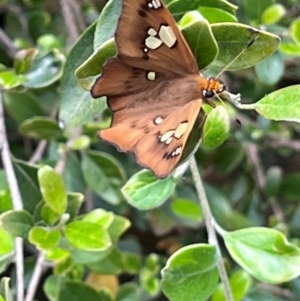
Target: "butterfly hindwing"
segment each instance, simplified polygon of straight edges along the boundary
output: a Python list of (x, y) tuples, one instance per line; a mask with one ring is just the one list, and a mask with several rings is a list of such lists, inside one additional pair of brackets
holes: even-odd
[(161, 0), (123, 0), (123, 10), (119, 21), (117, 30), (115, 35), (119, 58), (127, 64), (138, 68), (155, 71), (167, 74), (198, 74), (199, 72), (196, 61), (191, 51), (171, 14)]
[(177, 108), (158, 125), (152, 129), (149, 133), (140, 139), (134, 148), (134, 152), (140, 164), (151, 170), (160, 178), (164, 178), (170, 174), (174, 170), (182, 155), (189, 136), (201, 109), (202, 103), (202, 98), (188, 103), (183, 107)]

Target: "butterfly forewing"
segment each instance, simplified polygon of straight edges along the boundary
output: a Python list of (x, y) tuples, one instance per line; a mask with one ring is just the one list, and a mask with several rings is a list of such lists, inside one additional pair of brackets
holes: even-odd
[(191, 51), (177, 26), (172, 16), (161, 0), (123, 0), (123, 10), (119, 22), (116, 34), (116, 40), (119, 58), (127, 64), (138, 68), (160, 72), (167, 74), (198, 74), (199, 72), (196, 61)]

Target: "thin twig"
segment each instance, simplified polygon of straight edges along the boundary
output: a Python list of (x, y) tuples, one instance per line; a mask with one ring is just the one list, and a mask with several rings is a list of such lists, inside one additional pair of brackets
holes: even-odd
[(75, 0), (66, 0), (69, 2), (69, 6), (73, 8), (75, 15), (75, 21), (76, 19), (80, 30), (80, 31), (84, 31), (86, 27), (84, 19), (82, 14), (82, 10), (79, 3)]
[(13, 58), (15, 58), (16, 55), (18, 50), (15, 46), (12, 41), (0, 27), (0, 44), (2, 44), (5, 49), (10, 57)]
[[(21, 195), (12, 162), (9, 146), (7, 138), (5, 125), (4, 118), (4, 112), (3, 103), (2, 92), (0, 92), (0, 141), (2, 160), (6, 175), (10, 191), (12, 197), (13, 205), (15, 210), (23, 210), (23, 204)], [(16, 266), (17, 288), (17, 301), (24, 301), (24, 272), (23, 239), (21, 238), (16, 238), (15, 242), (16, 244)]]
[(70, 3), (65, 0), (60, 0), (60, 3), (62, 8), (62, 12), (66, 25), (67, 31), (68, 29), (69, 46), (73, 45), (77, 39), (79, 35), (77, 27), (73, 17), (71, 8), (69, 4)]
[(227, 301), (234, 301), (229, 281), (224, 264), (222, 259), (220, 247), (217, 239), (216, 232), (214, 226), (214, 219), (212, 215), (206, 195), (202, 181), (200, 175), (196, 161), (194, 156), (192, 156), (189, 162), (194, 182), (198, 196), (199, 200), (203, 213), (208, 234), (208, 239), (210, 244), (216, 246), (218, 253), (219, 253), (218, 268), (222, 284), (223, 284), (226, 298)]
[(255, 166), (255, 170), (258, 187), (261, 189), (263, 189), (266, 181), (265, 176), (260, 158), (258, 152), (258, 148), (255, 144), (249, 143), (247, 143), (246, 147), (246, 151), (248, 154), (248, 156), (251, 161), (254, 165)]
[(35, 151), (29, 160), (29, 163), (34, 164), (38, 162), (42, 159), (43, 154), (45, 151), (47, 147), (48, 142), (46, 141), (48, 140), (44, 140), (40, 141)]
[(29, 283), (26, 296), (25, 301), (31, 301), (34, 299), (35, 293), (37, 289), (42, 274), (44, 270), (44, 263), (43, 265), (45, 258), (43, 252), (39, 252), (35, 266)]

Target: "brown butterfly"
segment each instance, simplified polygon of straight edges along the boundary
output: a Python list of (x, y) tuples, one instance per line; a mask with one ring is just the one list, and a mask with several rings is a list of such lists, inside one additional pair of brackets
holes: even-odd
[(171, 14), (161, 0), (123, 0), (123, 6), (115, 36), (118, 52), (117, 57), (108, 60), (101, 75), (96, 81), (91, 90), (91, 95), (95, 98), (106, 96), (109, 107), (113, 113), (111, 127), (100, 132), (100, 137), (106, 141), (116, 146), (122, 152), (133, 151), (138, 162), (143, 166), (151, 170), (159, 178), (164, 178), (171, 174), (179, 163), (192, 130), (198, 118), (203, 112), (201, 108), (204, 101), (213, 104), (206, 99), (224, 91), (225, 86), (213, 78), (205, 78), (199, 71), (196, 60), (187, 44)]

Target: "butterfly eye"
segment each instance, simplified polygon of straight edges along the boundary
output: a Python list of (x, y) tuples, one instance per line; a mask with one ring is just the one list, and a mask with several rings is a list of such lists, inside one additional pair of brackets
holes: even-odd
[(211, 90), (204, 90), (203, 92), (203, 96), (207, 98), (210, 98), (214, 96), (216, 94)]

